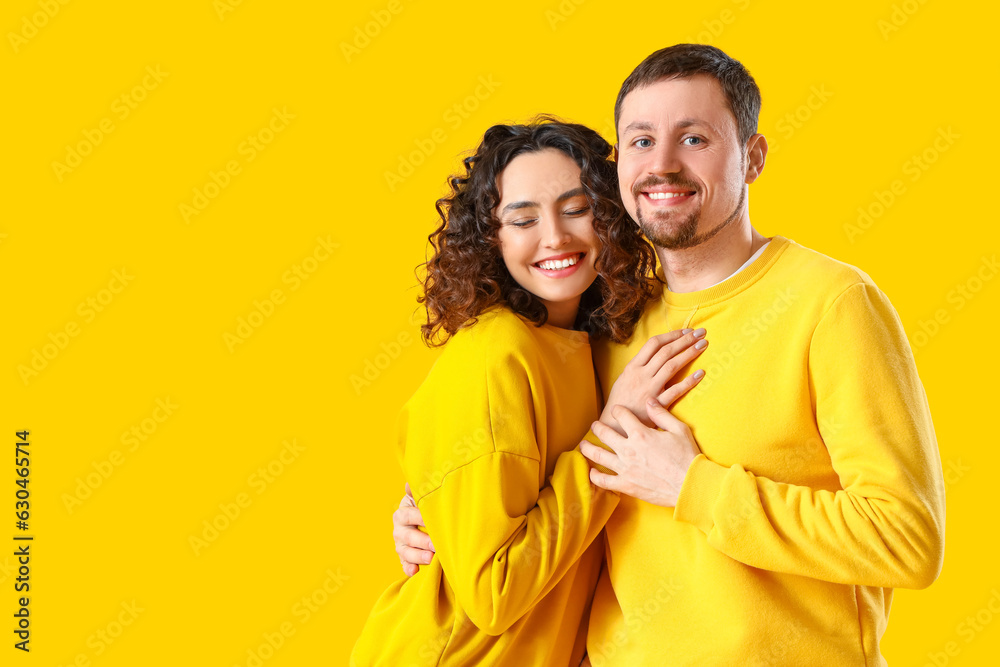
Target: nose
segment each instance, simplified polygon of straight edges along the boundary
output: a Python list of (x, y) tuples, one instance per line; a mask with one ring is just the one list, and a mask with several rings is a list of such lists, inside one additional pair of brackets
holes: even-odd
[(649, 172), (653, 174), (675, 173), (680, 171), (680, 164), (678, 148), (673, 142), (662, 142), (657, 144), (651, 152), (649, 165)]
[(543, 228), (543, 236), (546, 247), (555, 248), (561, 247), (569, 243), (572, 237), (564, 220), (555, 211), (544, 216), (542, 220)]

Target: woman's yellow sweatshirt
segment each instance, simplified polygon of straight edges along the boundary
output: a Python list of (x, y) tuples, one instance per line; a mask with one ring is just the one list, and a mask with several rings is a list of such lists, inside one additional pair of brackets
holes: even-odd
[(578, 666), (584, 652), (587, 614), (602, 562), (604, 542), (598, 537), (619, 496), (595, 488), (589, 481), (589, 465), (576, 446), (599, 414), (601, 402), (587, 333), (547, 326), (537, 327), (506, 309), (494, 309), (452, 338), (417, 392), (406, 404), (399, 419), (402, 466), (437, 552), (433, 561), (414, 576), (394, 582), (376, 603), (352, 653), (352, 665), (426, 666), (509, 665)]

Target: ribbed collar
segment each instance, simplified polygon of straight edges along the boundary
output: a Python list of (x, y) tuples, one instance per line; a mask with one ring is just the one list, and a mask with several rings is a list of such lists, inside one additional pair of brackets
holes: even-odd
[(761, 278), (788, 246), (790, 242), (786, 238), (775, 235), (759, 257), (751, 264), (727, 279), (707, 289), (692, 292), (678, 293), (663, 289), (661, 298), (668, 307), (684, 309), (704, 306), (728, 299), (744, 290)]

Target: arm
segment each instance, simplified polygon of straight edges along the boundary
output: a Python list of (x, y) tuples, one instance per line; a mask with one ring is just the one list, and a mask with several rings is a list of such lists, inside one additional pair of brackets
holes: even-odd
[(448, 475), (440, 487), (417, 503), (433, 535), (440, 564), (466, 615), (487, 634), (502, 634), (548, 593), (597, 537), (618, 501), (618, 495), (595, 488), (588, 480), (589, 465), (579, 452), (574, 450), (560, 455), (548, 487), (537, 490), (538, 462), (502, 452), (484, 455)]
[[(617, 404), (629, 406), (637, 413), (645, 415), (643, 399), (654, 395), (662, 405), (668, 406), (700, 382), (705, 371), (698, 371), (673, 385), (667, 385), (677, 372), (700, 354), (707, 345), (704, 328), (696, 331), (686, 329), (663, 334), (649, 339), (615, 382), (601, 420), (612, 421), (610, 411)], [(431, 563), (435, 551), (430, 536), (417, 528), (425, 525), (407, 483), (406, 492), (393, 516), (393, 534), (395, 547), (405, 574), (412, 577), (421, 566)], [(587, 434), (587, 438), (599, 442), (592, 432)]]
[(838, 583), (884, 587), (925, 588), (938, 576), (943, 556), (944, 500), (942, 472), (929, 410), (902, 327), (884, 295), (871, 284), (856, 284), (841, 294), (816, 327), (811, 344), (809, 369), (816, 419), (842, 489), (833, 491), (779, 482), (752, 473), (738, 464), (727, 468), (708, 460), (696, 447), (685, 449), (672, 416), (652, 415), (665, 432), (652, 430), (625, 416), (631, 428), (627, 439), (606, 428), (597, 431), (618, 455), (596, 447), (583, 450), (618, 473), (617, 478), (593, 472), (595, 484), (630, 494), (634, 453), (665, 451), (657, 465), (640, 471), (660, 477), (658, 505), (675, 506), (674, 518), (704, 531), (710, 545), (734, 559), (757, 568), (800, 575)]
[(737, 465), (727, 469), (699, 456), (693, 461), (678, 498), (675, 518), (701, 528), (715, 548), (748, 565), (841, 583), (886, 587), (925, 588), (931, 584), (941, 570), (944, 536), (944, 487), (939, 455), (929, 409), (902, 326), (885, 296), (872, 284), (857, 284), (847, 289), (824, 316), (814, 332), (809, 361), (817, 421), (843, 490), (831, 491), (778, 482), (754, 475)]
[(415, 491), (416, 504), (433, 539), (438, 561), (461, 607), (475, 625), (489, 634), (502, 634), (555, 586), (596, 538), (618, 501), (617, 495), (594, 487), (588, 480), (589, 464), (576, 450), (561, 453), (545, 488), (536, 434), (545, 420), (561, 417), (551, 398), (545, 407), (534, 393), (527, 361), (502, 349), (478, 349), (454, 349), (434, 388), (419, 405), (409, 407), (404, 418), (405, 445), (404, 470)]

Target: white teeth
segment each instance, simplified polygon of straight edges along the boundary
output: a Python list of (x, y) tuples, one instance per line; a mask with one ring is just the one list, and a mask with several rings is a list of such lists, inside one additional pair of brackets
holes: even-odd
[(559, 260), (548, 260), (538, 263), (539, 267), (546, 270), (557, 270), (574, 265), (579, 261), (581, 255), (576, 255), (572, 257)]
[(689, 193), (675, 192), (650, 192), (646, 193), (649, 198), (655, 200), (660, 200), (687, 195)]

